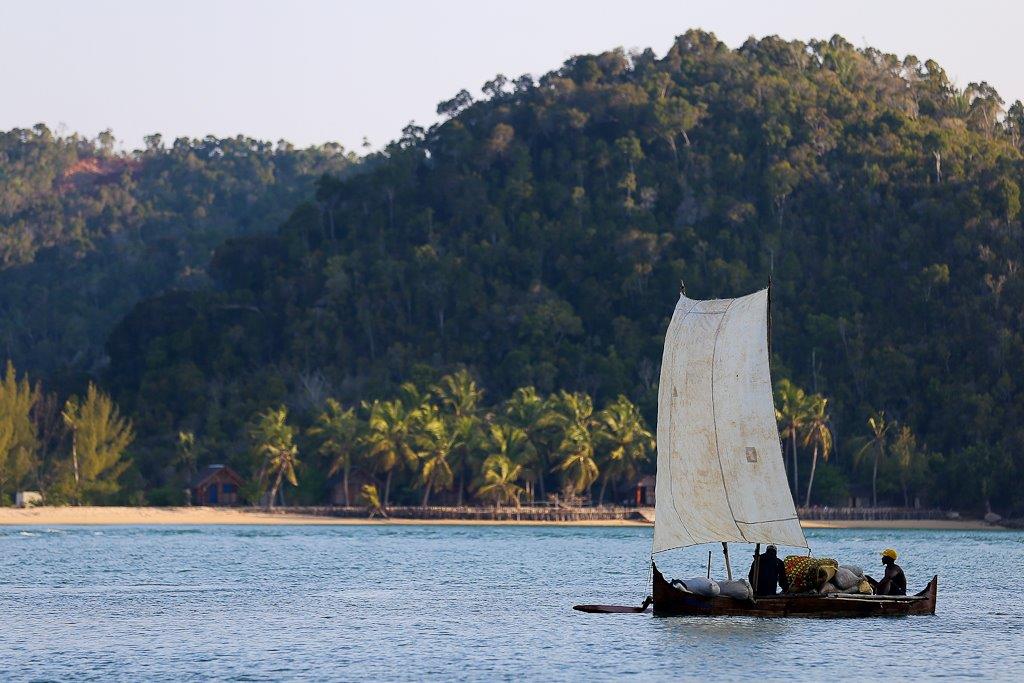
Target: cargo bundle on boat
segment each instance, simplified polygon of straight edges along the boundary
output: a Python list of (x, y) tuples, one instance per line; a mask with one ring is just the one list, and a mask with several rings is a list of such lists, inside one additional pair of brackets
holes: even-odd
[(937, 576), (917, 596), (890, 596), (806, 593), (744, 598), (699, 594), (680, 581), (668, 581), (653, 561), (659, 553), (702, 544), (721, 544), (730, 581), (729, 543), (766, 544), (808, 549), (787, 482), (775, 414), (769, 368), (770, 294), (767, 289), (740, 298), (699, 301), (680, 296), (666, 335), (660, 381), (657, 435), (658, 455), (655, 500), (655, 524), (652, 554), (653, 593), (641, 608), (579, 604), (577, 610), (593, 612), (642, 612), (651, 601), (655, 615), (722, 615), (830, 617), (861, 617), (935, 613)]

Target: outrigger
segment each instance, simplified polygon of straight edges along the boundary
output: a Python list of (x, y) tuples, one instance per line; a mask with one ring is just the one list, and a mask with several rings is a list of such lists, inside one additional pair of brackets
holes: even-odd
[(655, 554), (701, 544), (722, 543), (728, 575), (732, 579), (727, 544), (733, 542), (808, 548), (787, 481), (775, 416), (769, 365), (770, 323), (770, 288), (736, 299), (692, 300), (681, 294), (666, 334), (660, 381), (657, 435), (658, 454), (652, 558), (652, 593), (640, 607), (605, 605), (576, 605), (578, 611), (601, 613), (643, 613), (652, 603), (654, 615), (796, 617), (863, 617), (935, 614), (938, 577), (933, 577), (925, 589), (913, 596), (884, 596), (837, 593), (784, 594), (743, 600), (724, 596), (703, 596), (687, 590), (682, 582), (666, 580), (654, 562)]

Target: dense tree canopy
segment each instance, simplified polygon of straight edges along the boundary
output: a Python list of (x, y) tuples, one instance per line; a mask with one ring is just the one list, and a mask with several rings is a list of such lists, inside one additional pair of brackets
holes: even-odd
[[(828, 462), (817, 462), (811, 501), (832, 502), (852, 490), (870, 493), (875, 458), (858, 458), (871, 416), (885, 414), (892, 457), (878, 457), (878, 499), (1021, 512), (1024, 498), (1012, 483), (1024, 476), (1024, 290), (1020, 196), (1023, 107), (1008, 108), (987, 83), (955, 87), (938, 64), (853, 47), (840, 37), (806, 43), (769, 37), (729, 49), (710, 34), (692, 31), (680, 36), (662, 58), (649, 51), (578, 56), (539, 79), (495, 77), (478, 102), (465, 90), (437, 107), (444, 120), (427, 131), (410, 123), (399, 140), (362, 162), (362, 173), (325, 178), (274, 234), (240, 230), (217, 249), (209, 268), (211, 287), (163, 293), (136, 306), (119, 324), (106, 345), (112, 363), (102, 378), (138, 427), (138, 467), (154, 486), (181, 430), (193, 431), (211, 452), (242, 453), (247, 424), (266, 407), (285, 404), (298, 422), (311, 425), (329, 396), (347, 406), (396, 395), (405, 381), (422, 390), (458, 364), (469, 367), (494, 405), (526, 385), (543, 394), (585, 392), (601, 406), (624, 394), (653, 423), (663, 334), (681, 281), (692, 298), (731, 297), (773, 284), (772, 373), (806, 389), (819, 408), (807, 408), (818, 435), (793, 434), (795, 491), (806, 492), (827, 403)], [(515, 495), (514, 460), (494, 458), (487, 467), (497, 502)], [(572, 470), (587, 487), (596, 478), (581, 441)], [(32, 243), (6, 251), (29, 254)]]
[(176, 140), (168, 147), (158, 135), (148, 136), (146, 149), (128, 153), (117, 152), (109, 131), (93, 139), (56, 135), (41, 125), (0, 133), (0, 355), (13, 359), (20, 369), (51, 375), (70, 373), (73, 379), (98, 371), (104, 362), (103, 345), (113, 325), (140, 299), (153, 296), (168, 287), (191, 288), (207, 284), (205, 269), (214, 248), (228, 236), (265, 233), (276, 228), (300, 199), (311, 193), (315, 181), (323, 172), (343, 173), (353, 161), (337, 144), (298, 150), (283, 142), (275, 145), (247, 138)]

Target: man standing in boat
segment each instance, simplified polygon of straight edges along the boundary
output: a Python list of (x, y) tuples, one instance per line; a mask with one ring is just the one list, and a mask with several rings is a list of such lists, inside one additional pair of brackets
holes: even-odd
[(906, 596), (906, 577), (901, 567), (896, 564), (897, 554), (895, 550), (890, 548), (885, 550), (881, 553), (883, 565), (886, 567), (882, 581), (872, 582), (876, 595)]
[(751, 584), (755, 589), (755, 595), (759, 597), (777, 595), (777, 586), (785, 592), (788, 588), (788, 582), (783, 561), (777, 557), (777, 549), (775, 545), (769, 545), (764, 553), (759, 555), (755, 552), (754, 560), (748, 573), (748, 578)]

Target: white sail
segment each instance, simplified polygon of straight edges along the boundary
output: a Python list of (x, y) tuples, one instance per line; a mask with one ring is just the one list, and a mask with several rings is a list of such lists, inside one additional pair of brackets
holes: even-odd
[(697, 301), (681, 296), (666, 335), (659, 391), (655, 530), (653, 552), (711, 542), (745, 542), (807, 547), (787, 482), (774, 410), (767, 344), (768, 289), (735, 299)]

